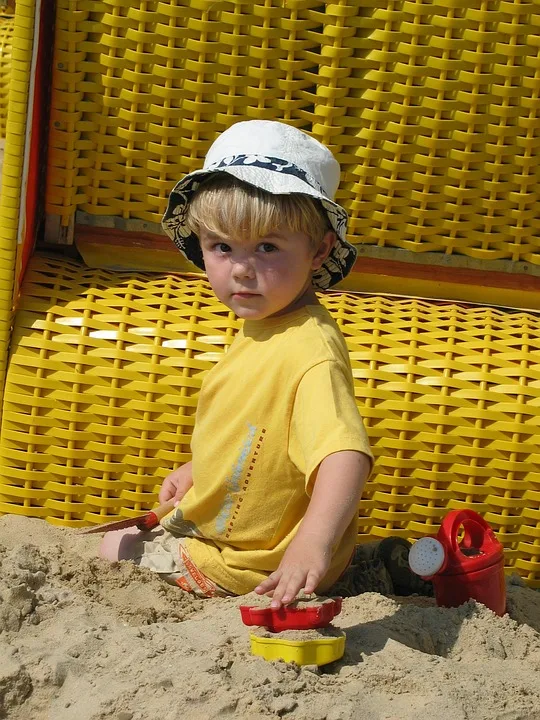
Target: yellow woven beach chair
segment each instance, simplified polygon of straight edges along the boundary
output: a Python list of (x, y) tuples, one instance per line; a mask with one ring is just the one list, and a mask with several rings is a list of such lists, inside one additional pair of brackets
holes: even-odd
[[(351, 213), (350, 240), (359, 246), (359, 262), (345, 290), (368, 290), (373, 294), (329, 293), (322, 298), (342, 327), (350, 349), (358, 399), (378, 461), (361, 506), (361, 539), (394, 535), (410, 538), (433, 532), (447, 509), (466, 506), (483, 513), (505, 545), (507, 569), (517, 571), (531, 586), (540, 587), (540, 456), (535, 440), (539, 426), (540, 258), (537, 151), (540, 129), (540, 8), (534, 3), (446, 0), (440, 2), (273, 0), (250, 4), (239, 0), (179, 0), (164, 2), (57, 0), (46, 193), (47, 241), (56, 241), (56, 256), (35, 255), (25, 278), (12, 328), (13, 269), (20, 215), (20, 153), (24, 140), (24, 102), (8, 108), (13, 122), (9, 163), (9, 191), (0, 200), (1, 368), (7, 368), (0, 446), (0, 512), (19, 513), (74, 527), (134, 515), (150, 507), (166, 470), (189, 459), (189, 442), (201, 379), (237, 332), (237, 320), (213, 298), (203, 277), (170, 273), (190, 270), (160, 233), (159, 224), (171, 188), (180, 175), (200, 166), (207, 148), (219, 132), (241, 118), (281, 119), (304, 129), (331, 147), (344, 169), (338, 199)], [(34, 24), (34, 1), (19, 0), (18, 61), (28, 62)], [(19, 66), (20, 97), (29, 86), (28, 64)], [(83, 262), (62, 257), (66, 244), (81, 254)], [(530, 310), (489, 307), (492, 303)]]
[[(72, 527), (135, 515), (152, 506), (162, 479), (171, 468), (190, 459), (189, 443), (201, 380), (231, 342), (239, 324), (233, 314), (214, 297), (205, 279), (195, 276), (122, 273), (89, 269), (78, 262), (35, 256), (27, 274), (16, 319), (6, 385), (0, 453), (0, 512), (21, 513)], [(483, 514), (505, 544), (507, 564), (535, 586), (540, 586), (540, 477), (537, 439), (540, 420), (540, 319), (537, 314), (422, 300), (332, 292), (321, 297), (344, 332), (350, 351), (357, 397), (377, 460), (361, 506), (361, 539), (394, 535), (412, 538), (433, 532), (448, 509), (469, 507)]]

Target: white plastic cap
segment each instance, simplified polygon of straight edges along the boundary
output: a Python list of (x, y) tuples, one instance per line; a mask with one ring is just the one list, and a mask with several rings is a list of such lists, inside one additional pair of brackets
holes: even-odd
[(439, 571), (443, 565), (445, 560), (445, 553), (443, 545), (437, 539), (430, 537), (426, 537), (420, 539), (414, 543), (410, 550), (408, 559), (411, 570), (420, 576), (424, 577), (428, 577), (433, 575)]

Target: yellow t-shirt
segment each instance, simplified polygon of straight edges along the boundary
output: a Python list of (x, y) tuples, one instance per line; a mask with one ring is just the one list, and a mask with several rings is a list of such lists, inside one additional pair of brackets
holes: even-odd
[[(367, 436), (355, 402), (349, 356), (342, 333), (326, 309), (318, 305), (310, 305), (286, 315), (259, 321), (246, 321), (226, 354), (206, 376), (200, 393), (192, 442), (193, 464), (193, 485), (175, 510), (161, 522), (172, 534), (189, 537), (186, 547), (197, 567), (212, 580), (234, 594), (248, 593), (277, 568), (306, 511), (319, 464), (329, 454), (345, 450), (358, 450), (371, 457)], [(352, 553), (357, 533), (356, 517), (348, 527), (334, 554), (329, 572), (319, 586), (320, 591), (327, 589), (345, 569)]]

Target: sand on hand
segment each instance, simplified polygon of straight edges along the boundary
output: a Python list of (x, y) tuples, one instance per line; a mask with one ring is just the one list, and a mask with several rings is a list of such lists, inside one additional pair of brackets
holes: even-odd
[(244, 720), (284, 717), (299, 720), (519, 720), (540, 720), (540, 594), (519, 584), (508, 583), (508, 615), (501, 618), (472, 601), (456, 609), (437, 608), (429, 598), (387, 598), (373, 592), (344, 600), (342, 613), (332, 623), (348, 635), (344, 658), (320, 669), (266, 661), (249, 653), (249, 628), (243, 625), (238, 608), (246, 598), (199, 600), (161, 581), (152, 573), (124, 562), (111, 564), (96, 558), (100, 537), (48, 525), (43, 521), (10, 515), (0, 518), (0, 718), (19, 720), (202, 720), (217, 718)]

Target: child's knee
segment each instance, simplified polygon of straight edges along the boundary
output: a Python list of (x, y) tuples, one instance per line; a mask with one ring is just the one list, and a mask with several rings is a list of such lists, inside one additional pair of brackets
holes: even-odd
[(137, 527), (126, 528), (126, 529), (111, 531), (104, 534), (100, 547), (99, 552), (100, 557), (109, 561), (128, 560), (134, 559), (137, 555), (136, 547), (139, 545), (141, 532)]

